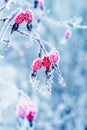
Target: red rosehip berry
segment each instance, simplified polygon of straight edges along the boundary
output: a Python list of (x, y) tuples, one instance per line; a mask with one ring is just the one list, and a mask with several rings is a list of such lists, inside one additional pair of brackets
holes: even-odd
[(25, 12), (25, 21), (29, 23), (30, 22), (32, 22), (33, 18), (32, 12), (29, 10)]
[(15, 23), (20, 24), (24, 22), (25, 18), (25, 14), (23, 13), (21, 13), (16, 17), (15, 22)]
[(51, 67), (51, 63), (49, 57), (50, 56), (44, 56), (43, 60), (42, 61), (43, 66), (47, 68), (45, 69), (49, 69)]
[(59, 62), (60, 58), (59, 52), (56, 50), (52, 50), (49, 55), (49, 56), (51, 63), (54, 63)]
[(34, 120), (36, 115), (36, 113), (31, 111), (31, 113), (30, 111), (26, 118), (30, 121)]
[(42, 63), (40, 59), (35, 59), (37, 60), (34, 60), (32, 67), (33, 71), (37, 72), (37, 71), (41, 69), (42, 65)]

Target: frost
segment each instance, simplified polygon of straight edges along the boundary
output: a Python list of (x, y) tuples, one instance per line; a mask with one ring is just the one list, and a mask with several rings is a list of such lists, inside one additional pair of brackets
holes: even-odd
[[(86, 111), (87, 107), (87, 63), (86, 65), (87, 59), (87, 53), (86, 55), (87, 49), (86, 45), (87, 37), (87, 22), (86, 13), (87, 5), (85, 0), (81, 1), (82, 0), (75, 1), (71, 0), (63, 1), (49, 1), (45, 1), (43, 9), (39, 8), (40, 7), (34, 8), (34, 0), (1, 0), (0, 5), (0, 130), (53, 130), (87, 130), (87, 121), (86, 123), (87, 113)], [(36, 120), (35, 120), (32, 128), (30, 128), (30, 124), (27, 120), (20, 118), (16, 116), (16, 108), (19, 102), (24, 102), (29, 101), (32, 99), (35, 103), (38, 102), (38, 114)], [(50, 70), (42, 64), (43, 68), (40, 72), (37, 72), (32, 78), (31, 73), (31, 66), (35, 58), (39, 58), (41, 61), (46, 54), (48, 56), (50, 51), (56, 49), (60, 52), (60, 61), (51, 65)], [(26, 12), (26, 10), (32, 10), (33, 17), (32, 26), (32, 30), (30, 31), (27, 30), (26, 25), (29, 24), (25, 21), (21, 24), (20, 24), (18, 29), (11, 34), (11, 29), (15, 22), (15, 19), (20, 12)], [(66, 38), (65, 31), (69, 29), (71, 30), (73, 35), (70, 35), (69, 39)], [(47, 68), (48, 72), (46, 73)], [(30, 79), (27, 78), (30, 77)]]

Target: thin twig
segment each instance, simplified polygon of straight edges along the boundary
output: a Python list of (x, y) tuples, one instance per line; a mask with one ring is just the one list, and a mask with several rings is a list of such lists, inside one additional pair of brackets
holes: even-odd
[[(37, 38), (33, 36), (32, 35), (32, 39), (38, 42), (40, 46), (43, 50), (46, 55), (47, 52), (42, 43), (43, 41), (44, 44), (45, 42), (44, 40), (44, 43), (43, 40)], [(16, 31), (23, 35), (27, 37), (31, 37), (31, 34), (28, 34), (22, 31), (18, 30)], [(48, 43), (48, 45), (49, 45), (49, 44)]]
[[(78, 23), (76, 23), (77, 21), (76, 20), (72, 21), (68, 20), (69, 21), (58, 21), (45, 17), (44, 16), (43, 20), (46, 21), (45, 23), (49, 22), (47, 23), (50, 23), (56, 26), (56, 27), (60, 27), (64, 28), (69, 27), (77, 29), (87, 29), (87, 25), (82, 25)], [(77, 18), (78, 18), (78, 17), (77, 16)]]
[(6, 6), (3, 6), (0, 10), (0, 12), (5, 9)]

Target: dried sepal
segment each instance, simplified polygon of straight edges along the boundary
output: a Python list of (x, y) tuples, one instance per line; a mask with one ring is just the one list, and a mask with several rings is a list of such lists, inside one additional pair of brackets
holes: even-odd
[(11, 30), (11, 34), (19, 28), (19, 24), (18, 23), (14, 23)]
[(32, 31), (32, 23), (28, 22), (26, 26), (27, 26), (28, 31)]

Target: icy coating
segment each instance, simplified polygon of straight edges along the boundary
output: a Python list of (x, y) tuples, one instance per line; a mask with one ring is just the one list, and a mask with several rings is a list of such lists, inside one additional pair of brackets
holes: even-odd
[[(86, 18), (87, 10), (87, 0), (76, 0), (78, 1), (70, 0), (62, 0), (64, 1), (56, 0), (6, 0), (0, 0), (0, 130), (87, 130), (87, 42), (87, 16)], [(31, 16), (29, 11), (33, 12)]]

